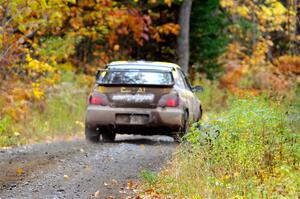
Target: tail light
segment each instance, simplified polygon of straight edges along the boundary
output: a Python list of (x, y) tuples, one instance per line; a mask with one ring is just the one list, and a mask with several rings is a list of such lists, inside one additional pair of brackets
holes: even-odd
[(94, 105), (100, 105), (104, 106), (108, 105), (108, 100), (106, 96), (102, 94), (94, 94), (90, 96), (89, 100), (89, 104)]
[(163, 95), (159, 101), (158, 104), (158, 106), (163, 107), (177, 107), (179, 103), (179, 99), (177, 94), (165, 94), (167, 95)]

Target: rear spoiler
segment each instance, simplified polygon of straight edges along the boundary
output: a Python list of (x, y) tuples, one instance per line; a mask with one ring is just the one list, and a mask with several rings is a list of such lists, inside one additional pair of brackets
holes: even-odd
[(169, 72), (171, 73), (172, 71), (165, 70), (155, 69), (98, 69), (96, 75), (96, 80), (98, 80), (100, 78), (101, 74), (101, 73), (110, 71), (115, 72), (122, 72), (127, 70), (132, 71), (139, 71), (143, 70), (141, 71), (154, 72)]
[(99, 69), (96, 74), (96, 84), (100, 86), (112, 86), (110, 87), (117, 86), (115, 87), (124, 86), (133, 86), (154, 87), (173, 87), (174, 85), (175, 84), (173, 75), (171, 75), (172, 79), (172, 83), (170, 84), (165, 85), (153, 84), (112, 84), (102, 83), (100, 79), (102, 73), (111, 72), (121, 72), (129, 70), (130, 71), (140, 71), (155, 72), (159, 72), (172, 73), (172, 71), (163, 70), (155, 69)]
[(157, 88), (169, 88), (173, 87), (175, 83), (169, 84), (164, 84), (166, 85), (160, 84), (109, 84), (101, 83), (97, 82), (96, 84), (99, 86), (115, 87), (122, 87), (126, 86), (135, 87), (150, 87), (154, 88), (152, 87)]

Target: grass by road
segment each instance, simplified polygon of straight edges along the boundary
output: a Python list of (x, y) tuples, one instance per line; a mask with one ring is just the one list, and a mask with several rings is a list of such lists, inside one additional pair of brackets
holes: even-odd
[(20, 145), (37, 142), (52, 141), (58, 139), (68, 139), (78, 135), (83, 136), (85, 108), (87, 99), (88, 85), (86, 82), (81, 82), (85, 78), (71, 72), (67, 72), (62, 75), (61, 82), (47, 90), (47, 96), (42, 100), (36, 103), (36, 102), (31, 105), (31, 110), (26, 112), (26, 113), (20, 120), (15, 120), (8, 115), (0, 119), (0, 147), (4, 147)]
[[(212, 114), (205, 120), (193, 126), (190, 133), (185, 137), (185, 141), (179, 148), (171, 164), (162, 172), (159, 175), (153, 176), (146, 175), (142, 195), (149, 197), (168, 198), (168, 197), (175, 198), (298, 198), (300, 193), (300, 170), (300, 147), (299, 143), (300, 131), (300, 99), (298, 94), (293, 100), (288, 102), (280, 100), (272, 100), (267, 97), (251, 97), (235, 98), (228, 101), (228, 108), (218, 113)], [(215, 139), (216, 134), (220, 136)]]

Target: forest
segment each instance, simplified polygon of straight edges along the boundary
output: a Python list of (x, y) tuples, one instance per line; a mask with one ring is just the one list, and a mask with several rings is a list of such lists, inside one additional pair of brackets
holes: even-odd
[[(179, 0), (120, 1), (104, 0), (49, 0), (1, 0), (0, 15), (1, 24), (0, 29), (0, 64), (1, 114), (1, 123), (7, 120), (16, 121), (24, 120), (27, 113), (38, 104), (42, 109), (48, 106), (45, 102), (51, 94), (51, 89), (59, 85), (64, 75), (72, 73), (79, 74), (82, 84), (90, 84), (97, 69), (102, 68), (109, 62), (115, 60), (152, 60), (176, 62), (180, 61), (177, 51), (177, 38), (180, 34), (179, 15), (183, 2)], [(190, 13), (190, 27), (183, 27), (190, 29), (190, 58), (186, 69), (192, 81), (209, 80), (219, 80), (220, 86), (233, 92), (243, 92), (247, 90), (257, 92), (268, 90), (285, 93), (294, 88), (299, 82), (300, 47), (299, 22), (299, 3), (292, 1), (266, 0), (259, 3), (249, 0), (241, 2), (232, 0), (216, 0), (206, 1), (194, 1)]]
[[(205, 112), (202, 131), (211, 132), (212, 127), (231, 134), (218, 140), (213, 149), (199, 141), (200, 131), (194, 125), (186, 138), (187, 142), (192, 143), (192, 149), (183, 147), (170, 169), (179, 175), (174, 176), (166, 171), (159, 176), (146, 175), (144, 187), (153, 191), (145, 193), (153, 197), (174, 194), (179, 197), (219, 198), (223, 196), (227, 198), (276, 198), (280, 195), (290, 198), (296, 198), (299, 193), (299, 167), (300, 59), (300, 1), (294, 0), (119, 0), (0, 0), (0, 147), (9, 147), (48, 140), (65, 139), (82, 135), (84, 124), (84, 112), (88, 92), (94, 82), (96, 71), (112, 61), (121, 60), (141, 60), (175, 62), (181, 65), (192, 83), (202, 85), (205, 92), (198, 95), (203, 102)], [(196, 184), (188, 185), (192, 180), (183, 171), (190, 165), (202, 165), (213, 177), (209, 179), (201, 178), (203, 171), (195, 182), (202, 184), (205, 190), (198, 192)], [(246, 140), (250, 137), (257, 141), (254, 148), (247, 148)], [(226, 162), (221, 170), (223, 160), (219, 155), (220, 150), (227, 154)], [(235, 136), (241, 138), (227, 149), (230, 139)], [(191, 154), (191, 159), (183, 159), (186, 153)], [(234, 121), (240, 121), (236, 126), (227, 124)], [(248, 132), (237, 136), (239, 131)], [(212, 158), (203, 160), (203, 155)], [(218, 118), (225, 118), (226, 123)], [(230, 159), (228, 154), (235, 154)], [(258, 122), (256, 127), (251, 124)], [(252, 129), (252, 134), (246, 129)]]

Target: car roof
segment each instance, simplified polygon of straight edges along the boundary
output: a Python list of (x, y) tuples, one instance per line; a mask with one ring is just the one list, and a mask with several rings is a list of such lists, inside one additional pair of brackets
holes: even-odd
[(176, 64), (167, 62), (147, 61), (114, 61), (116, 62), (112, 62), (106, 66), (108, 67), (106, 68), (113, 69), (139, 69), (156, 70), (161, 70), (172, 71), (170, 70), (181, 68)]

